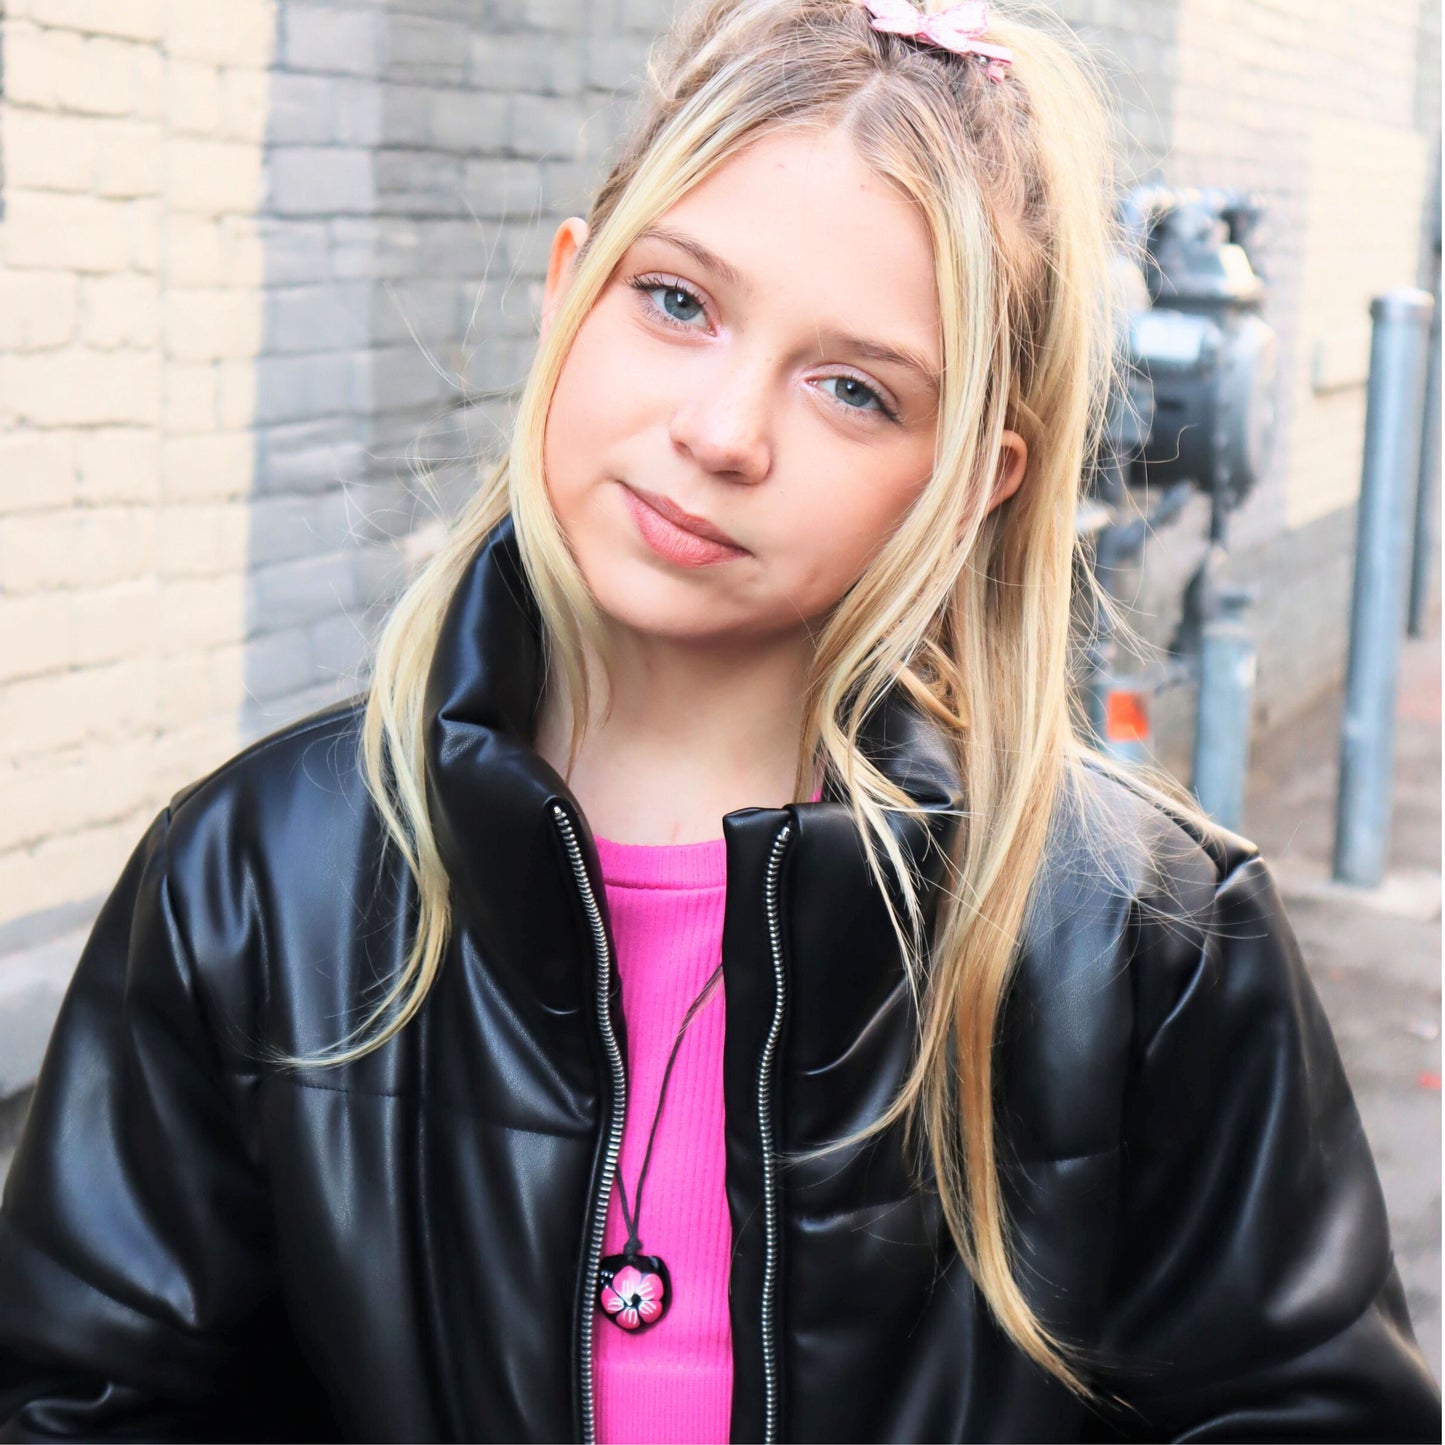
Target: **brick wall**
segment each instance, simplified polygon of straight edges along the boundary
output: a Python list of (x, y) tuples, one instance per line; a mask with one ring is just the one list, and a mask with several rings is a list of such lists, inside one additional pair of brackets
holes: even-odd
[[(241, 255), (260, 191), (272, 15), (262, 0), (231, 0), (213, 14), (156, 0), (10, 0), (3, 23), (5, 216), (0, 222), (0, 546), (0, 790), (0, 922), (62, 910), (102, 888), (180, 772), (216, 760), (234, 741), (239, 678), (237, 580), (245, 559), (248, 411), (243, 381), (259, 342), (254, 281), (261, 267), (253, 236), (248, 268)], [(226, 470), (214, 462), (229, 440), (242, 448)], [(229, 245), (232, 255), (208, 257), (202, 237)], [(210, 108), (202, 124), (193, 113), (200, 92)]]
[(609, 101), (619, 66), (635, 71), (651, 29), (619, 33), (610, 8), (531, 0), (482, 25), (467, 0), (435, 0), (423, 7), (282, 2), (270, 116), (263, 333), (258, 365), (247, 623), (245, 732), (264, 730), (354, 685), (378, 606), (393, 593), (415, 551), (397, 544), (454, 506), (475, 480), (475, 456), (494, 449), (533, 343), (548, 241), (556, 217), (583, 204), (606, 137)]
[(354, 688), (375, 615), (427, 543), (428, 522), (456, 505), (504, 427), (534, 330), (552, 225), (583, 202), (619, 114), (618, 96), (666, 17), (658, 5), (523, 0), (481, 20), (471, 0), (223, 0), (10, 0), (0, 8), (4, 209), (0, 214), (0, 810), (0, 1096), (29, 1078), (85, 929), (146, 822), (176, 788), (222, 761), (248, 738)]
[[(485, 7), (463, 0), (5, 0), (0, 18), (0, 796), (0, 1021), (17, 992), (63, 982), (92, 911), (149, 817), (171, 792), (260, 732), (356, 687), (375, 619), (507, 427), (513, 391), (533, 345), (548, 240), (558, 218), (583, 208), (650, 42), (672, 14), (667, 0), (516, 0)], [(1367, 14), (1336, 0), (1059, 0), (1060, 13), (1094, 45), (1119, 90), (1126, 177), (1256, 187), (1271, 206), (1259, 253), (1282, 346), (1280, 465), (1236, 521), (1238, 572), (1262, 581), (1260, 714), (1281, 716), (1339, 677), (1362, 418), (1361, 312), (1370, 294), (1420, 277), (1429, 165), (1438, 163), (1439, 14), (1425, 0), (1383, 0)], [(1146, 634), (1166, 637), (1202, 534), (1202, 505), (1152, 545), (1140, 597)], [(1176, 695), (1162, 711), (1166, 734), (1183, 737), (1190, 700)], [(26, 1068), (0, 1031), (1, 1090)], [(1318, 391), (1311, 380), (1322, 347), (1337, 381)]]

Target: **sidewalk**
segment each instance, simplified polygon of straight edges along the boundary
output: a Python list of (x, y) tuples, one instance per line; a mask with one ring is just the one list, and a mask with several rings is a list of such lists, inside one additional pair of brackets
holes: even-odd
[(1396, 721), (1393, 816), (1387, 878), (1378, 890), (1354, 890), (1330, 882), (1343, 696), (1335, 693), (1255, 746), (1242, 833), (1257, 841), (1281, 887), (1293, 927), (1335, 1032), (1381, 1175), (1390, 1216), (1396, 1256), (1419, 1341), (1438, 1379), (1441, 1371), (1441, 643), (1439, 609), (1426, 622), (1426, 636), (1404, 642)]
[[(1389, 877), (1382, 889), (1365, 891), (1340, 888), (1329, 881), (1342, 698), (1337, 692), (1255, 745), (1243, 832), (1259, 843), (1280, 885), (1305, 958), (1329, 1014), (1378, 1164), (1391, 1217), (1396, 1254), (1419, 1340), (1438, 1377), (1441, 1363), (1441, 1012), (1441, 653), (1438, 609), (1428, 623), (1426, 638), (1406, 641), (1402, 659), (1396, 742), (1396, 782)], [(24, 1097), (0, 1102), (0, 1176), (3, 1180), (24, 1112)]]

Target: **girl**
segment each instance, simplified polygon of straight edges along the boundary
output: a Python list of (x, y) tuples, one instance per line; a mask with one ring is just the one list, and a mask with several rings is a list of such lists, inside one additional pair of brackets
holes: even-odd
[(59, 1019), (0, 1215), (0, 1409), (9, 1437), (719, 1440), (1438, 1439), (1439, 1396), (1411, 1334), (1376, 1175), (1335, 1047), (1266, 869), (1250, 844), (1093, 757), (1070, 724), (1067, 659), (1076, 504), (1111, 382), (1107, 117), (1086, 68), (1048, 29), (964, 5), (925, 16), (901, 0), (711, 0), (681, 24), (652, 71), (647, 106), (589, 213), (556, 232), (539, 345), (508, 454), (392, 616), (367, 697), (287, 727), (176, 796), (142, 841), (98, 921)]

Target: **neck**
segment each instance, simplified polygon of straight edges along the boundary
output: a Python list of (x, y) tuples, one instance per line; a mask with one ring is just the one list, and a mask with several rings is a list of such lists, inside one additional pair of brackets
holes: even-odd
[[(806, 632), (739, 644), (701, 646), (610, 626), (611, 689), (595, 654), (585, 655), (590, 697), (589, 716), (568, 782), (596, 834), (617, 842), (664, 844), (698, 842), (721, 837), (723, 815), (749, 806), (778, 807), (794, 800), (794, 782), (810, 644)], [(546, 690), (538, 720), (536, 751), (560, 773), (565, 773), (573, 716), (560, 674)]]

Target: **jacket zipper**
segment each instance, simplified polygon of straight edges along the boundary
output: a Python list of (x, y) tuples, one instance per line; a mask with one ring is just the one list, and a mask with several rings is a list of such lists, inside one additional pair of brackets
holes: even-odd
[(595, 1314), (593, 1307), (606, 1226), (607, 1208), (621, 1146), (627, 1087), (624, 1062), (613, 1025), (610, 1009), (610, 950), (602, 915), (584, 863), (571, 820), (560, 806), (553, 808), (592, 936), (596, 963), (596, 1005), (598, 1021), (612, 1076), (612, 1110), (598, 1191), (588, 1205), (591, 1223), (585, 1266), (586, 1277), (577, 1384), (583, 1404), (584, 1445), (595, 1445), (596, 1431), (593, 1365)]
[(774, 841), (766, 873), (765, 894), (768, 934), (775, 984), (775, 1001), (772, 1021), (761, 1058), (758, 1079), (758, 1110), (761, 1152), (763, 1164), (765, 1252), (761, 1308), (764, 1379), (764, 1445), (779, 1438), (779, 1374), (775, 1334), (778, 1257), (778, 1201), (772, 1109), (776, 1057), (784, 1018), (786, 979), (784, 968), (778, 892), (782, 858), (791, 834), (791, 824), (785, 825)]
[[(612, 1075), (613, 1107), (598, 1194), (590, 1201), (591, 1227), (586, 1263), (586, 1288), (577, 1384), (583, 1401), (584, 1445), (595, 1445), (596, 1429), (592, 1363), (595, 1315), (590, 1306), (594, 1296), (605, 1231), (606, 1211), (618, 1160), (626, 1108), (626, 1075), (610, 1012), (610, 951), (603, 919), (569, 818), (561, 807), (553, 808), (592, 936), (596, 963), (596, 1009)], [(778, 1257), (778, 1196), (772, 1116), (775, 1064), (785, 1011), (786, 989), (778, 892), (782, 859), (791, 834), (791, 824), (784, 826), (773, 843), (765, 878), (765, 907), (775, 987), (774, 1013), (759, 1065), (758, 1102), (761, 1153), (763, 1165), (765, 1250), (761, 1313), (764, 1378), (764, 1445), (777, 1440), (779, 1395), (775, 1328)]]

